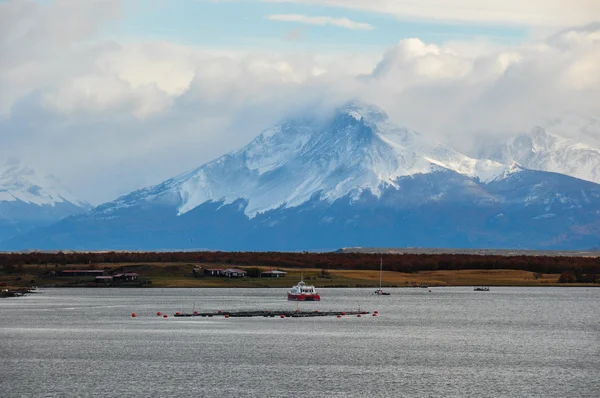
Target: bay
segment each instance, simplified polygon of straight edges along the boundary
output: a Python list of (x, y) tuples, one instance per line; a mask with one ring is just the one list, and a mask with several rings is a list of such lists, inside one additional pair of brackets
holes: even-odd
[[(390, 289), (392, 296), (372, 296), (372, 289), (320, 289), (322, 302), (297, 304), (286, 300), (286, 289), (43, 289), (27, 297), (0, 300), (0, 389), (3, 397), (160, 397), (169, 396), (232, 397), (277, 397), (306, 395), (316, 397), (397, 397), (401, 396), (452, 397), (491, 396), (600, 397), (599, 371), (600, 367), (600, 288), (492, 288), (490, 292), (474, 292), (472, 287)], [(379, 316), (298, 318), (173, 318), (175, 311), (297, 309), (306, 310), (379, 310)], [(170, 315), (167, 319), (156, 316), (157, 310)]]

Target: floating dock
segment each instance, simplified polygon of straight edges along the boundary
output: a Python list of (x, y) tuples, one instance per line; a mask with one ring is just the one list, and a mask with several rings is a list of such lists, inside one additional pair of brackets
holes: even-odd
[[(371, 314), (367, 311), (323, 311), (279, 310), (256, 310), (254, 311), (224, 311), (204, 312), (182, 313), (178, 312), (173, 316), (178, 317), (211, 317), (220, 316), (228, 318), (239, 317), (316, 317), (337, 316), (354, 315), (358, 316)], [(372, 315), (377, 315), (379, 311), (374, 311)]]

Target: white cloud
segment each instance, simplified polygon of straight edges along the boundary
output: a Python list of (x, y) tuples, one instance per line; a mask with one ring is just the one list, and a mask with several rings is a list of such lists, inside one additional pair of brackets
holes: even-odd
[(473, 0), (422, 0), (418, 1), (410, 0), (263, 0), (270, 2), (283, 2), (308, 4), (318, 6), (333, 6), (392, 15), (401, 19), (411, 19), (502, 24), (533, 26), (556, 26), (560, 27), (586, 24), (600, 19), (600, 2), (596, 0), (493, 0), (489, 1)]
[(529, 130), (533, 125), (566, 112), (575, 112), (598, 117), (600, 112), (600, 41), (597, 37), (600, 26), (591, 25), (586, 28), (563, 31), (547, 40), (487, 51), (477, 54), (449, 44), (440, 46), (423, 43), (420, 39), (403, 40), (386, 52), (372, 75), (363, 80), (363, 89), (366, 95), (383, 104), (397, 120), (419, 130), (433, 133), (457, 147), (468, 148), (470, 134), (474, 132), (488, 132), (493, 133)]
[(336, 18), (324, 16), (309, 16), (297, 14), (274, 14), (268, 16), (267, 19), (276, 21), (295, 22), (313, 25), (318, 25), (322, 26), (329, 25), (345, 28), (352, 30), (370, 30), (374, 28), (371, 25), (367, 23), (353, 21), (346, 18)]
[[(97, 21), (91, 14), (101, 11), (80, 6), (81, 2), (55, 2), (53, 6), (24, 1), (0, 3), (0, 69), (0, 157), (15, 156), (34, 158), (37, 165), (61, 178), (71, 189), (93, 203), (109, 200), (132, 189), (159, 182), (245, 144), (261, 130), (285, 115), (328, 107), (353, 96), (381, 105), (398, 122), (456, 145), (467, 147), (471, 133), (526, 130), (545, 118), (554, 118), (567, 111), (600, 117), (600, 24), (566, 30), (544, 40), (511, 47), (481, 42), (455, 42), (437, 45), (415, 38), (401, 40), (382, 54), (345, 53), (325, 54), (261, 51), (218, 51), (157, 41), (92, 41), (93, 33), (105, 22), (119, 16), (117, 7)], [(74, 15), (87, 23), (70, 27), (61, 26)]]
[(0, 2), (0, 88), (0, 116), (8, 114), (15, 101), (38, 90), (43, 86), (50, 84), (55, 78), (71, 74), (80, 65), (65, 65), (65, 59), (60, 57), (64, 54), (69, 54), (76, 45), (93, 36), (105, 23), (118, 17), (120, 10), (118, 0), (93, 0), (84, 2), (77, 0), (56, 0), (49, 4), (40, 3), (33, 0), (13, 0), (6, 2)]

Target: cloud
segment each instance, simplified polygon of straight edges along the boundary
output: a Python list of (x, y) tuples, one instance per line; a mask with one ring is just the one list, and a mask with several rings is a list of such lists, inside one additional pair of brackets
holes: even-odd
[[(8, 25), (0, 23), (0, 105), (0, 157), (33, 158), (36, 166), (48, 173), (53, 173), (84, 199), (94, 203), (114, 199), (117, 195), (163, 180), (240, 147), (269, 125), (288, 115), (327, 110), (348, 98), (359, 98), (382, 106), (395, 121), (458, 147), (468, 148), (472, 134), (523, 131), (542, 121), (572, 111), (583, 115), (600, 116), (600, 24), (594, 24), (561, 31), (545, 39), (513, 46), (468, 41), (433, 44), (418, 38), (402, 39), (382, 53), (330, 53), (218, 50), (161, 41), (135, 40), (99, 40), (94, 33), (120, 16), (117, 2), (54, 2), (49, 5), (25, 1), (0, 3), (0, 16)], [(76, 15), (82, 24), (63, 26)], [(95, 9), (95, 4), (111, 5), (108, 9)]]
[(0, 96), (0, 116), (8, 113), (15, 100), (33, 92), (56, 77), (64, 76), (73, 72), (73, 66), (66, 68), (59, 55), (69, 53), (76, 44), (93, 36), (106, 23), (117, 18), (120, 14), (119, 2), (115, 0), (95, 0), (83, 2), (76, 0), (57, 0), (47, 5), (33, 0), (12, 0), (7, 2), (0, 2), (0, 85), (2, 89)]
[(423, 0), (419, 1), (409, 0), (264, 0), (270, 2), (299, 3), (320, 6), (332, 6), (391, 15), (401, 19), (411, 19), (462, 22), (487, 23), (532, 26), (551, 26), (560, 27), (586, 24), (600, 19), (600, 3), (596, 0), (549, 1), (545, 0), (494, 0), (490, 1), (472, 0)]
[(362, 89), (365, 95), (382, 104), (394, 118), (416, 129), (432, 134), (458, 148), (468, 150), (472, 133), (502, 133), (528, 130), (535, 125), (568, 112), (598, 117), (600, 113), (600, 25), (590, 25), (583, 28), (566, 30), (542, 41), (478, 52), (474, 52), (451, 43), (443, 45), (428, 44), (416, 38), (403, 40), (386, 51), (373, 73), (362, 78)]
[[(159, 41), (129, 40), (93, 40), (93, 32), (119, 15), (115, 12), (99, 23), (86, 11), (78, 16), (95, 27), (60, 34), (55, 31), (77, 13), (65, 3), (56, 2), (43, 6), (35, 2), (0, 3), (0, 7), (10, 7), (15, 19), (29, 20), (28, 32), (38, 32), (34, 35), (22, 34), (15, 36), (14, 30), (5, 29), (0, 37), (3, 55), (0, 59), (0, 143), (0, 157), (18, 156), (59, 177), (76, 193), (93, 203), (114, 199), (117, 195), (160, 181), (245, 144), (264, 127), (306, 102), (318, 101), (327, 89), (328, 74), (333, 70), (341, 70), (343, 64), (353, 63), (348, 75), (369, 72), (372, 64), (359, 55), (339, 56), (316, 56), (309, 54), (280, 54), (269, 51), (237, 51), (207, 49)], [(1, 8), (0, 15), (5, 16), (8, 8)]]
[(353, 21), (346, 18), (336, 18), (324, 16), (317, 16), (315, 17), (297, 14), (274, 14), (268, 16), (267, 19), (276, 21), (293, 22), (322, 26), (329, 25), (340, 27), (352, 30), (370, 30), (374, 28), (371, 25), (367, 23)]

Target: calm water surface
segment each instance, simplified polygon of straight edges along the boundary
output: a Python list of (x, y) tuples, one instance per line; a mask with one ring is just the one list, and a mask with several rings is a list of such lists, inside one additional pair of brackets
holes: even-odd
[(399, 397), (484, 397), (600, 397), (600, 288), (494, 288), (489, 292), (475, 292), (470, 288), (433, 288), (430, 294), (427, 289), (391, 289), (392, 296), (370, 296), (371, 289), (320, 289), (321, 303), (300, 303), (300, 309), (339, 310), (363, 309), (380, 311), (380, 317), (266, 318), (158, 318), (155, 312), (232, 309), (295, 309), (297, 304), (285, 301), (285, 289), (42, 289), (39, 293), (23, 298), (0, 300), (0, 396), (7, 397), (126, 396), (153, 397), (182, 396), (211, 397)]

